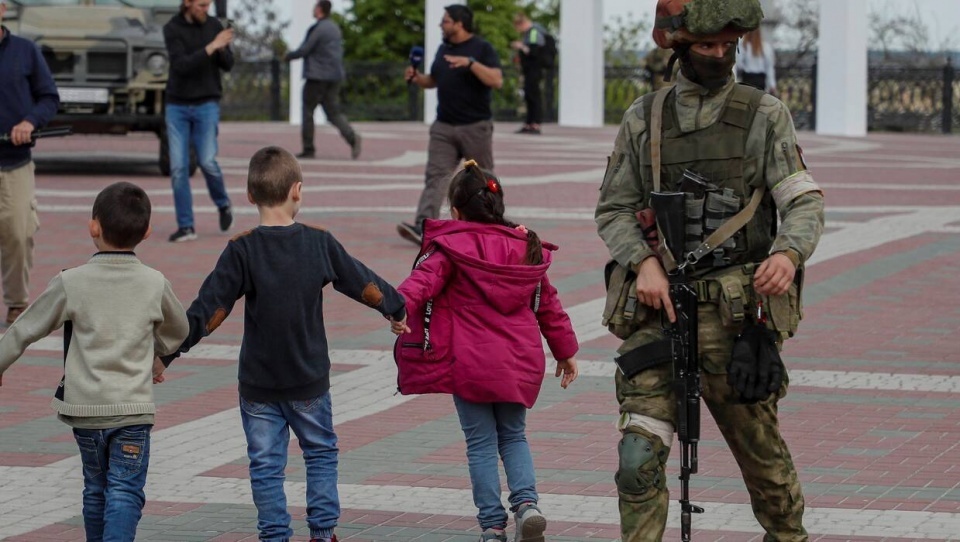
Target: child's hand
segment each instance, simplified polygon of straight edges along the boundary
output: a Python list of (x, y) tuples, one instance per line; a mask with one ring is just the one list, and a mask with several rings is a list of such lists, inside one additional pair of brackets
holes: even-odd
[(406, 315), (402, 320), (399, 321), (391, 319), (391, 330), (394, 334), (398, 336), (402, 334), (411, 332), (411, 330), (406, 323), (407, 319)]
[(155, 355), (153, 363), (153, 383), (156, 384), (164, 382), (165, 378), (164, 379), (163, 373), (166, 367), (163, 364), (159, 357)]
[(558, 361), (555, 376), (559, 377), (563, 375), (561, 382), (561, 386), (564, 390), (573, 382), (574, 382), (579, 374), (576, 359), (572, 357), (570, 359)]

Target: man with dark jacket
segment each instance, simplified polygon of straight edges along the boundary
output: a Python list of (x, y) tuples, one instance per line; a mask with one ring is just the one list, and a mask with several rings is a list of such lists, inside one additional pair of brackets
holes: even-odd
[(359, 135), (355, 133), (341, 109), (339, 98), (339, 92), (344, 78), (342, 32), (336, 23), (329, 18), (332, 7), (330, 0), (320, 0), (314, 7), (314, 18), (318, 20), (308, 31), (305, 39), (299, 48), (287, 54), (285, 60), (304, 59), (303, 76), (305, 82), (302, 92), (302, 123), (301, 127), (302, 151), (297, 158), (311, 158), (315, 157), (314, 134), (314, 111), (318, 104), (322, 106), (324, 113), (329, 121), (338, 129), (342, 137), (351, 146), (351, 158), (356, 159), (361, 152), (361, 140)]
[(29, 301), (28, 285), (34, 245), (33, 236), (38, 227), (34, 190), (35, 182), (31, 150), (32, 144), (31, 133), (51, 120), (58, 110), (59, 96), (54, 81), (38, 47), (30, 41), (12, 34), (2, 23), (7, 8), (6, 1), (0, 0), (0, 136), (10, 136), (8, 141), (0, 141), (0, 271), (2, 275), (3, 299), (9, 310), (3, 324), (10, 325), (23, 312)]
[(207, 12), (213, 0), (184, 0), (179, 12), (164, 26), (163, 31), (170, 62), (170, 71), (166, 89), (165, 119), (170, 152), (170, 168), (178, 228), (168, 239), (172, 242), (196, 240), (189, 175), (189, 154), (191, 143), (195, 148), (198, 164), (204, 176), (211, 197), (219, 210), (219, 226), (222, 232), (228, 230), (232, 224), (231, 204), (224, 183), (223, 175), (216, 160), (217, 148), (217, 130), (220, 114), (219, 102), (222, 92), (220, 70), (228, 71), (233, 67), (234, 57), (229, 47), (234, 35), (232, 29), (225, 29), (217, 19), (209, 17)]

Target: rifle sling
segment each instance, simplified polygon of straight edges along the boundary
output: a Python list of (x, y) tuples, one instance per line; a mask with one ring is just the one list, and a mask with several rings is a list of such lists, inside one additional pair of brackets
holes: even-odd
[(633, 349), (614, 359), (615, 363), (625, 377), (629, 379), (643, 371), (648, 369), (671, 361), (672, 357), (671, 342), (667, 339), (663, 339), (655, 342), (646, 344)]
[[(750, 201), (742, 210), (725, 222), (710, 235), (694, 250), (687, 255), (686, 260), (687, 264), (692, 265), (711, 252), (732, 236), (752, 219), (766, 191), (766, 186), (762, 186), (753, 191)], [(661, 146), (664, 102), (674, 87), (668, 87), (656, 92), (652, 106), (651, 123), (651, 154), (653, 178), (653, 187), (655, 192), (660, 192), (661, 178)], [(668, 250), (659, 250), (665, 268), (668, 272), (676, 269), (677, 264)], [(658, 232), (661, 240), (665, 239), (658, 227)], [(661, 242), (659, 248), (665, 248), (665, 243)]]

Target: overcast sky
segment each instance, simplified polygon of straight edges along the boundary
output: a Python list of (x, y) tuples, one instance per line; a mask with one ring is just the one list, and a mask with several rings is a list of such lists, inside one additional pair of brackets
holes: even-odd
[[(937, 49), (945, 42), (954, 50), (960, 49), (960, 0), (856, 0), (864, 3), (868, 13), (912, 14), (918, 12), (929, 31), (932, 48)], [(635, 20), (652, 21), (656, 0), (579, 0), (583, 1), (603, 1), (605, 17), (608, 24), (612, 24), (618, 16)], [(276, 0), (275, 3), (284, 18), (291, 18), (289, 2), (285, 0)], [(334, 11), (342, 11), (351, 0), (334, 0)], [(776, 0), (782, 4), (793, 0)]]

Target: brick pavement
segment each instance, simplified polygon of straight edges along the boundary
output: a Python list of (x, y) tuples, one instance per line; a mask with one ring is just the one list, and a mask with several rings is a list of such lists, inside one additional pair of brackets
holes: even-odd
[[(808, 161), (827, 192), (829, 228), (809, 269), (801, 333), (785, 347), (793, 387), (781, 405), (783, 429), (795, 457), (807, 499), (807, 524), (813, 540), (960, 540), (960, 368), (956, 337), (959, 327), (960, 191), (957, 138), (891, 135), (851, 139), (800, 134)], [(616, 129), (548, 129), (543, 137), (515, 136), (510, 125), (498, 125), (494, 151), (512, 215), (561, 246), (550, 275), (575, 323), (582, 344), (583, 378), (563, 392), (550, 374), (528, 424), (551, 541), (612, 541), (618, 537), (614, 474), (617, 459), (611, 355), (617, 344), (597, 323), (603, 289), (599, 268), (607, 256), (591, 222), (596, 191)], [(449, 396), (395, 396), (395, 371), (389, 352), (393, 337), (374, 313), (336, 294), (328, 297), (328, 327), (334, 362), (333, 391), (341, 454), (342, 539), (354, 541), (469, 541), (477, 538), (462, 438)], [(242, 326), (241, 306), (208, 341), (168, 371), (168, 381), (157, 389), (159, 407), (147, 493), (149, 500), (137, 539), (156, 541), (236, 541), (257, 539), (246, 469), (245, 446), (236, 406), (236, 358)], [(37, 242), (34, 294), (61, 268), (84, 262), (93, 249), (84, 227), (95, 192), (113, 180), (132, 180), (147, 189), (155, 206), (154, 234), (137, 252), (171, 279), (181, 299), (188, 304), (228, 238), (216, 232), (216, 214), (198, 175), (194, 179), (199, 241), (172, 246), (164, 238), (174, 227), (169, 181), (155, 173), (153, 137), (123, 138), (76, 137), (42, 142), (37, 151), (41, 230)], [(394, 223), (411, 218), (422, 182), (427, 136), (422, 124), (365, 124), (357, 126), (365, 138), (364, 155), (354, 163), (336, 133), (325, 128), (318, 132), (319, 159), (304, 162), (306, 189), (302, 221), (329, 227), (352, 253), (395, 283), (407, 274), (415, 249), (394, 234)], [(82, 540), (79, 461), (68, 427), (57, 421), (47, 403), (63, 368), (57, 337), (42, 341), (6, 374), (0, 393), (0, 540)], [(693, 500), (708, 510), (694, 521), (696, 540), (761, 540), (740, 476), (712, 421), (705, 419), (699, 474), (692, 480)], [(224, 124), (221, 131), (222, 162), (237, 209), (237, 229), (256, 226), (256, 213), (244, 199), (246, 160), (266, 143), (298, 150), (298, 129), (280, 124)], [(303, 465), (293, 441), (287, 484), (298, 540), (306, 540)], [(667, 539), (678, 538), (675, 503)]]

